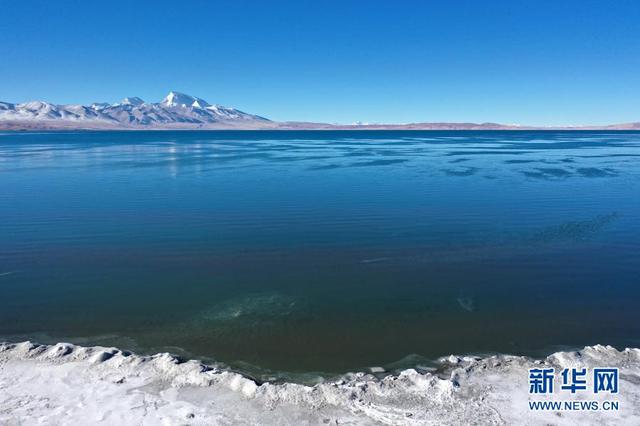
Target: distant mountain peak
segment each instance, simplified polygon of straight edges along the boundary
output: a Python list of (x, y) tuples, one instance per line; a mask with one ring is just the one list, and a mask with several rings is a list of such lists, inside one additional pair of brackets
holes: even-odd
[(210, 106), (210, 104), (204, 100), (200, 98), (189, 95), (179, 92), (174, 91), (170, 91), (168, 95), (161, 101), (161, 104), (172, 107), (186, 107), (201, 108), (205, 108)]
[(45, 101), (35, 100), (36, 101), (23, 102), (25, 103), (17, 104), (21, 107), (31, 109), (37, 109), (48, 108), (50, 109), (55, 108), (55, 105)]
[(95, 110), (101, 110), (107, 108), (111, 106), (111, 104), (104, 102), (93, 102), (89, 107)]
[(125, 97), (120, 103), (120, 104), (125, 105), (139, 106), (145, 103), (141, 98), (137, 97)]

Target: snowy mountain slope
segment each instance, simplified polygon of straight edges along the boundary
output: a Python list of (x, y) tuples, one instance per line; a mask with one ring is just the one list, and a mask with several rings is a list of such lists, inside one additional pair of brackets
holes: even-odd
[(269, 127), (271, 121), (262, 117), (219, 105), (212, 105), (203, 99), (172, 91), (159, 103), (147, 103), (138, 97), (127, 97), (117, 104), (94, 103), (89, 106), (79, 105), (57, 105), (46, 102), (36, 101), (18, 104), (0, 102), (0, 127), (5, 128), (169, 128), (232, 128), (236, 127), (249, 128)]
[(141, 98), (137, 97), (127, 97), (122, 100), (120, 104), (138, 106), (143, 104), (144, 102)]

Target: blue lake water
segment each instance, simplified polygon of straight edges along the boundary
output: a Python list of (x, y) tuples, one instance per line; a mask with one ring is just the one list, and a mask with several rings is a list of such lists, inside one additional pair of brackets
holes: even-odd
[(0, 133), (0, 339), (111, 345), (146, 353), (165, 351), (226, 363), (237, 369), (254, 372), (336, 373), (376, 366), (394, 367), (420, 365), (446, 354), (508, 353), (542, 355), (558, 349), (598, 343), (640, 347), (640, 132), (493, 132), (347, 131), (167, 132), (106, 132)]

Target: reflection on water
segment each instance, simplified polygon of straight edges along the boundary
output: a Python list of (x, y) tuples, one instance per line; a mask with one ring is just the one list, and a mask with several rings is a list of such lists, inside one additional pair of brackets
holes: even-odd
[(181, 354), (219, 360), (242, 369), (265, 368), (295, 372), (315, 371), (336, 372), (381, 365), (404, 366), (447, 354), (503, 352), (539, 355), (561, 346), (607, 343), (622, 346), (640, 346), (637, 313), (640, 269), (640, 165), (640, 132), (258, 132), (110, 132), (2, 133), (0, 141), (0, 337), (11, 339), (33, 338), (44, 342), (64, 339), (83, 344), (109, 344), (144, 352), (170, 350)]

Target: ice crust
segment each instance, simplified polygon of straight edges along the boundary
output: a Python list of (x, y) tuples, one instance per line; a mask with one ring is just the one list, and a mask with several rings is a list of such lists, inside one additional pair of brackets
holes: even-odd
[[(438, 372), (421, 372), (411, 369), (381, 377), (363, 372), (349, 374), (311, 386), (293, 383), (258, 383), (240, 374), (192, 360), (187, 362), (167, 353), (143, 356), (112, 348), (79, 346), (67, 343), (45, 345), (23, 342), (0, 344), (0, 424), (111, 424), (115, 425), (164, 424), (266, 424), (293, 425), (316, 424), (453, 425), (511, 425), (640, 424), (640, 349), (617, 350), (609, 346), (589, 346), (579, 351), (554, 353), (542, 361), (520, 356), (497, 355), (484, 358), (449, 356), (440, 359)], [(619, 411), (577, 412), (530, 411), (527, 400), (536, 399), (528, 394), (528, 368), (542, 366), (560, 369), (568, 367), (618, 367), (620, 371)], [(578, 395), (564, 394), (554, 399), (595, 400), (610, 397), (586, 392)]]

